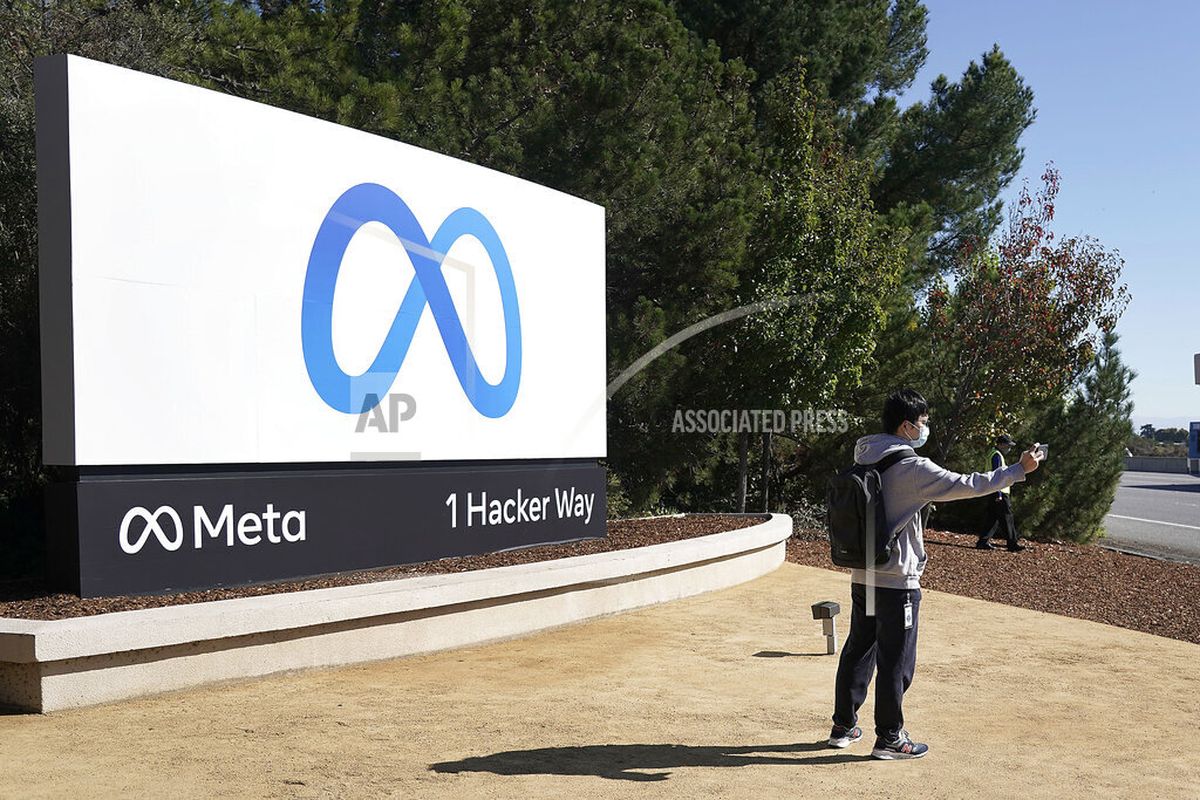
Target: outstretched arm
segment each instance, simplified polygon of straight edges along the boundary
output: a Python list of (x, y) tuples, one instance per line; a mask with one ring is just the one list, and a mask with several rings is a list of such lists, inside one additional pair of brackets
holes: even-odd
[(950, 471), (928, 460), (912, 478), (916, 483), (915, 490), (926, 501), (948, 501), (972, 498), (998, 491), (1018, 481), (1024, 480), (1027, 473), (1036, 470), (1042, 458), (1035, 445), (1028, 451), (1023, 452), (1019, 461), (1008, 467), (984, 473), (963, 474)]

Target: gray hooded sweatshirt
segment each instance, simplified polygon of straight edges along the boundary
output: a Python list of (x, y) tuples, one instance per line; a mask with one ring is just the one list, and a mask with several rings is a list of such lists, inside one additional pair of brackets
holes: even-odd
[[(901, 459), (882, 475), (883, 494), (889, 531), (899, 531), (896, 544), (887, 563), (875, 568), (875, 586), (898, 589), (917, 589), (927, 560), (923, 539), (923, 526), (920, 511), (929, 502), (961, 500), (990, 494), (1025, 478), (1025, 470), (1019, 461), (1010, 466), (984, 473), (961, 474), (948, 471), (927, 458), (918, 456)], [(912, 442), (893, 434), (875, 434), (859, 438), (855, 448), (855, 462), (859, 464), (873, 464), (896, 450), (912, 446)], [(854, 583), (867, 584), (867, 570), (852, 569), (851, 578)]]

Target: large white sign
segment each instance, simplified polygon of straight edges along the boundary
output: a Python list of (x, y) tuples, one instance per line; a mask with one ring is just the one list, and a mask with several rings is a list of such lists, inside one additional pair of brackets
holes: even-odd
[(55, 56), (39, 61), (37, 85), (42, 292), (44, 459), (48, 464), (113, 465), (599, 457), (605, 455), (604, 209), (520, 179), (391, 140), (219, 93), (75, 57)]

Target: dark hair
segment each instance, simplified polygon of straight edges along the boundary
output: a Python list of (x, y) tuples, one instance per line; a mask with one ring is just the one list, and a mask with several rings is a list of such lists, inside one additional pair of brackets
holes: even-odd
[(894, 435), (903, 422), (908, 421), (915, 424), (920, 417), (928, 413), (928, 405), (924, 398), (917, 392), (909, 387), (894, 392), (888, 396), (884, 403), (881, 418), (885, 432)]

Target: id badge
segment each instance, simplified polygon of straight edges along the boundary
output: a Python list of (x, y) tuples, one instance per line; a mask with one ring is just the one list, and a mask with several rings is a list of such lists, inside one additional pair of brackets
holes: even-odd
[(911, 601), (906, 601), (904, 608), (904, 630), (910, 630), (913, 626), (913, 607)]

